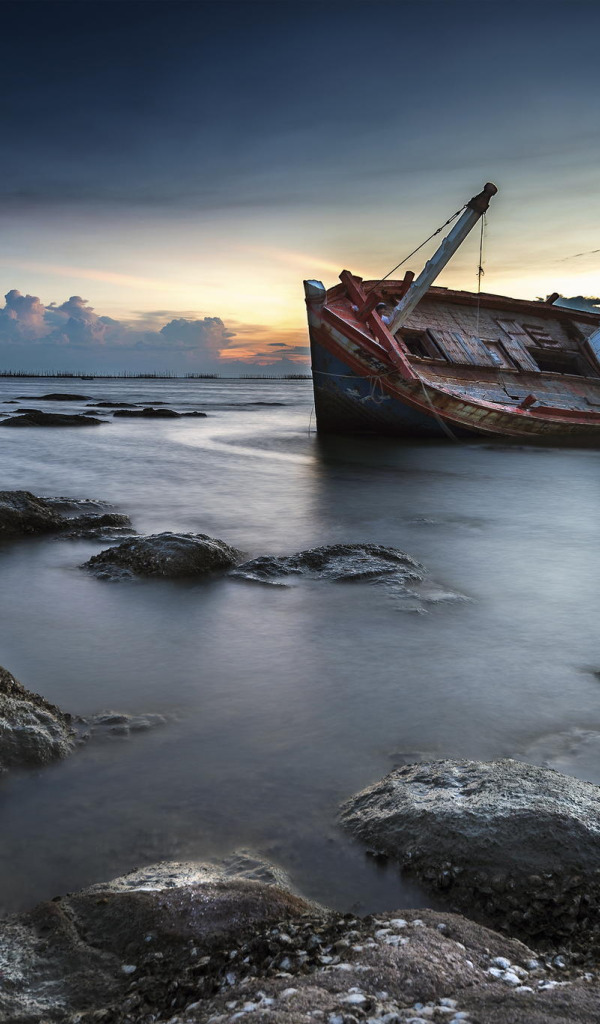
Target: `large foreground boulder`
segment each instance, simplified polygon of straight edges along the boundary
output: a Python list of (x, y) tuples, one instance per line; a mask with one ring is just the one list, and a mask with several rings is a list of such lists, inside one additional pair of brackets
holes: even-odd
[(36, 907), (32, 912), (5, 921), (0, 936), (0, 1019), (20, 1024), (45, 1022), (123, 1024), (227, 1024), (241, 1019), (246, 1024), (359, 1024), (390, 1024), (440, 1022), (482, 1024), (593, 1024), (600, 988), (595, 973), (537, 958), (530, 948), (455, 915), (413, 910), (360, 918), (323, 911), (284, 888), (285, 879), (250, 857), (239, 856), (221, 865), (160, 864)]
[(242, 558), (241, 552), (222, 541), (203, 534), (179, 534), (166, 532), (161, 534), (129, 539), (90, 558), (82, 567), (90, 570), (99, 578), (115, 580), (120, 579), (131, 579), (137, 576), (148, 577), (191, 577), (204, 575), (228, 569)]
[(111, 507), (104, 503), (94, 501), (59, 497), (43, 498), (23, 490), (0, 491), (0, 538), (36, 534), (59, 532), (80, 536), (94, 534), (107, 530), (131, 530), (131, 522), (128, 516), (109, 511)]
[(38, 767), (67, 756), (75, 748), (76, 738), (71, 717), (36, 693), (30, 692), (5, 669), (0, 666), (0, 772), (13, 767)]
[(342, 808), (341, 823), (374, 851), (392, 858), (432, 890), (443, 893), (454, 905), (509, 932), (530, 937), (537, 941), (576, 938), (584, 932), (600, 940), (600, 788), (548, 769), (506, 759), (490, 762), (446, 760), (401, 766), (374, 785), (350, 799)]

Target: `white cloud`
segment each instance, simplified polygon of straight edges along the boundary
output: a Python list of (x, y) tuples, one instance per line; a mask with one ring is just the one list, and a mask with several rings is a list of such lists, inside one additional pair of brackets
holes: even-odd
[(174, 318), (159, 329), (141, 329), (129, 323), (123, 323), (106, 316), (99, 316), (83, 297), (75, 295), (59, 305), (53, 302), (46, 306), (36, 296), (24, 295), (14, 288), (7, 293), (5, 307), (0, 309), (0, 342), (16, 345), (31, 344), (50, 346), (85, 348), (100, 346), (121, 348), (162, 350), (166, 352), (181, 350), (205, 356), (211, 361), (218, 360), (221, 352), (234, 336), (219, 317), (205, 317), (201, 319)]
[(202, 349), (209, 355), (218, 358), (221, 352), (234, 336), (234, 332), (228, 330), (219, 317), (206, 317), (201, 320), (190, 320), (180, 317), (170, 321), (161, 328), (160, 336), (177, 347), (192, 350)]
[(6, 304), (4, 308), (0, 310), (0, 338), (15, 342), (37, 340), (47, 332), (45, 321), (45, 308), (38, 298), (30, 295), (22, 295), (17, 289), (13, 289), (5, 295)]
[[(264, 355), (265, 336), (274, 331), (262, 325), (235, 323), (232, 330), (217, 316), (182, 315), (171, 310), (155, 311), (144, 315), (143, 319), (121, 321), (97, 314), (85, 298), (75, 295), (60, 304), (53, 302), (45, 306), (37, 296), (23, 295), (15, 288), (6, 294), (4, 307), (0, 307), (0, 369), (61, 369), (103, 372), (165, 370), (176, 372), (222, 372), (230, 375), (249, 372), (263, 372), (279, 374), (304, 370), (303, 364), (291, 360), (307, 353), (307, 347), (293, 344), (299, 332), (289, 332), (292, 344), (280, 341), (267, 346), (273, 350), (269, 358)], [(263, 355), (251, 355), (254, 345)]]

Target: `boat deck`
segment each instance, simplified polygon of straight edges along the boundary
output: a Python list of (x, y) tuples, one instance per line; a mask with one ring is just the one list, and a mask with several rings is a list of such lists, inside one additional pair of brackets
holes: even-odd
[(433, 373), (411, 360), (421, 379), (428, 384), (460, 399), (487, 402), (516, 408), (532, 395), (537, 401), (530, 406), (534, 411), (537, 405), (559, 409), (586, 412), (592, 410), (600, 411), (600, 379), (562, 376), (558, 380), (556, 375), (541, 373), (535, 375), (513, 374), (492, 371), (494, 378), (482, 375), (477, 378), (458, 379), (442, 372)]

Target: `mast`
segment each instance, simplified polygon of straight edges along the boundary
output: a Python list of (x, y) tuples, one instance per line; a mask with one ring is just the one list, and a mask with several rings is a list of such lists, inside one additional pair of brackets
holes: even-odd
[(492, 183), (487, 182), (484, 186), (483, 190), (469, 201), (464, 212), (431, 259), (427, 263), (421, 273), (388, 317), (383, 318), (389, 330), (393, 334), (403, 325), (426, 292), (483, 214), (487, 211), (491, 197), (497, 193), (497, 187)]

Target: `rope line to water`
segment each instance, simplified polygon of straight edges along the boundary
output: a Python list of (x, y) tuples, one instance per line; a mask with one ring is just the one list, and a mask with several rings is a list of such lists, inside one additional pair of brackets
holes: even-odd
[(451, 429), (439, 415), (433, 405), (426, 390), (424, 382), (421, 376), (417, 374), (418, 379), (420, 383), (426, 400), (438, 424), (451, 440), (460, 445), (460, 441)]

